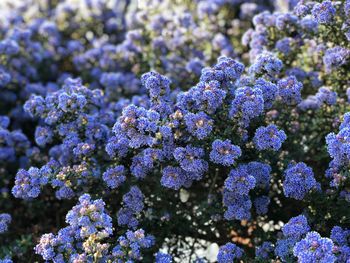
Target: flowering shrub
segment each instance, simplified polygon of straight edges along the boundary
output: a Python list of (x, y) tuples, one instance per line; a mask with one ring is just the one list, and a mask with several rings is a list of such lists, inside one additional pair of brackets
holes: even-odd
[(0, 47), (0, 263), (21, 262), (155, 262), (160, 263), (183, 262), (349, 262), (350, 258), (350, 81), (350, 1), (286, 1), (287, 5), (275, 1), (183, 0), (61, 0), (49, 1), (28, 0), (17, 3), (0, 2)]

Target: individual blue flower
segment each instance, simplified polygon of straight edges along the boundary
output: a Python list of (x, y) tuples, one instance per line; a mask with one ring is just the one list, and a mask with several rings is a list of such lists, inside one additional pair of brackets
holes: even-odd
[(212, 149), (210, 153), (210, 159), (212, 162), (226, 166), (230, 166), (234, 164), (236, 159), (240, 157), (241, 155), (241, 151), (240, 147), (237, 146), (232, 144), (230, 140), (227, 139), (224, 141), (217, 139), (212, 143)]
[(73, 152), (75, 156), (81, 156), (79, 157), (86, 156), (91, 156), (93, 154), (96, 147), (95, 144), (91, 143), (81, 142), (83, 143), (79, 143), (73, 148)]
[(147, 110), (141, 107), (138, 107), (134, 105), (130, 105), (123, 109), (122, 114), (114, 125), (113, 130), (116, 136), (121, 136), (128, 139), (130, 148), (139, 148), (146, 145), (151, 146), (154, 144), (155, 140), (153, 136), (156, 132), (158, 128), (158, 122), (160, 117), (159, 113), (152, 110)]
[(297, 80), (295, 76), (289, 76), (278, 81), (278, 90), (279, 95), (284, 103), (289, 104), (287, 105), (298, 104), (301, 100), (301, 91), (303, 87), (302, 83)]
[(102, 178), (109, 188), (113, 189), (117, 188), (122, 184), (124, 183), (126, 179), (125, 174), (125, 167), (122, 165), (117, 165), (117, 166), (110, 168), (109, 168), (103, 173)]
[(223, 101), (226, 96), (226, 91), (221, 88), (220, 82), (215, 80), (207, 82), (200, 81), (197, 85), (193, 87), (186, 93), (182, 96), (179, 96), (179, 102), (185, 109), (190, 110), (194, 109), (199, 110), (206, 112), (210, 114), (214, 113), (223, 103)]
[(187, 129), (191, 134), (195, 136), (199, 139), (203, 139), (209, 135), (212, 130), (213, 121), (208, 115), (203, 112), (200, 112), (195, 114), (193, 113), (189, 113), (184, 116), (186, 117), (184, 117)]
[(145, 178), (150, 171), (150, 169), (149, 168), (145, 166), (144, 157), (142, 154), (138, 154), (132, 158), (132, 162), (130, 168), (131, 174), (137, 178)]
[(168, 166), (164, 168), (162, 172), (161, 184), (165, 187), (176, 190), (179, 190), (184, 184), (186, 180), (186, 175), (184, 171), (181, 168), (177, 167)]
[(170, 90), (170, 81), (168, 77), (163, 76), (156, 72), (150, 72), (143, 74), (141, 78), (141, 81), (144, 87), (148, 90), (151, 97), (151, 98), (163, 96), (165, 94), (169, 94)]
[(122, 157), (126, 155), (128, 151), (128, 139), (125, 137), (121, 135), (117, 135), (110, 138), (109, 138), (108, 142), (106, 145), (105, 149), (108, 154), (111, 158), (116, 157), (114, 156)]
[(313, 7), (311, 11), (313, 16), (315, 17), (318, 23), (323, 24), (328, 24), (332, 22), (334, 17), (336, 13), (336, 10), (331, 1), (327, 0), (320, 3), (316, 3)]
[(350, 231), (349, 229), (343, 229), (342, 227), (338, 226), (334, 226), (331, 231), (331, 233), (330, 237), (337, 245), (341, 246), (345, 246), (349, 245)]
[(0, 42), (0, 54), (10, 55), (9, 56), (15, 55), (20, 51), (20, 47), (16, 41), (11, 39), (5, 39), (1, 41)]
[(332, 228), (330, 237), (334, 243), (335, 247), (334, 245), (333, 252), (336, 254), (337, 258), (337, 262), (346, 262), (350, 257), (350, 244), (349, 240), (350, 236), (350, 230), (348, 229), (337, 226), (336, 226)]
[(299, 216), (291, 218), (288, 222), (288, 223), (283, 226), (282, 229), (283, 235), (288, 238), (300, 239), (303, 235), (310, 231), (310, 228), (307, 221), (306, 217), (303, 215), (299, 215)]
[(151, 105), (151, 109), (157, 112), (162, 116), (166, 116), (171, 113), (171, 108), (169, 103), (170, 99), (170, 79), (165, 76), (163, 76), (156, 72), (149, 72), (142, 75), (141, 80), (143, 85), (148, 91), (150, 95)]
[(350, 112), (348, 112), (344, 114), (342, 123), (341, 124), (339, 127), (339, 130), (341, 130), (345, 128), (350, 128)]
[(118, 211), (117, 216), (118, 226), (127, 226), (130, 228), (134, 229), (138, 226), (139, 222), (136, 217), (134, 213), (131, 209), (126, 208), (122, 208)]
[(331, 239), (327, 238), (322, 238), (319, 233), (312, 231), (307, 234), (305, 238), (298, 242), (293, 249), (294, 255), (298, 258), (298, 262), (304, 263), (319, 262), (327, 262), (331, 263), (336, 261), (336, 257), (333, 253), (333, 249), (334, 245)]
[(302, 100), (297, 106), (301, 111), (306, 111), (310, 109), (313, 110), (319, 109), (322, 105), (321, 101), (315, 96), (313, 95), (309, 95), (307, 98)]
[(73, 94), (68, 94), (64, 92), (62, 92), (58, 97), (58, 108), (65, 112), (74, 111), (72, 110), (81, 109), (87, 104), (87, 101), (84, 95), (72, 93)]
[(262, 127), (264, 126), (259, 127), (256, 131), (253, 139), (255, 146), (259, 151), (264, 150), (270, 149), (274, 151), (278, 151), (281, 147), (283, 142), (285, 141), (287, 137), (283, 130), (278, 130), (277, 126), (271, 124), (265, 127)]
[(302, 200), (309, 191), (315, 188), (317, 185), (312, 169), (302, 162), (294, 164), (290, 164), (284, 173), (283, 190), (286, 197), (290, 197), (298, 200)]
[(12, 259), (11, 259), (8, 257), (7, 257), (3, 259), (0, 259), (0, 263), (13, 263)]
[(0, 68), (0, 87), (3, 87), (7, 85), (11, 80), (11, 75), (7, 72), (4, 70)]
[(244, 251), (233, 243), (230, 242), (220, 247), (219, 252), (217, 258), (218, 263), (222, 263), (233, 262), (236, 260), (240, 259), (243, 255)]
[(138, 229), (134, 231), (128, 230), (125, 235), (120, 236), (118, 239), (118, 243), (112, 250), (112, 257), (113, 261), (120, 262), (130, 262), (141, 261), (143, 257), (142, 256), (142, 251), (143, 249), (152, 247), (155, 243), (155, 238), (151, 235), (147, 235), (143, 229)]
[(10, 121), (9, 117), (5, 116), (1, 116), (0, 114), (0, 127), (4, 129), (7, 129), (10, 123)]
[(350, 0), (346, 0), (344, 6), (344, 10), (347, 16), (349, 16), (350, 14)]
[(85, 194), (79, 197), (79, 203), (75, 206), (67, 213), (66, 218), (66, 222), (71, 226), (76, 229), (76, 233), (82, 238), (95, 234), (98, 235), (104, 235), (108, 236), (112, 234), (113, 230), (112, 225), (112, 218), (106, 213), (105, 208), (105, 204), (102, 199), (92, 200), (90, 194)]
[(275, 25), (277, 29), (282, 31), (285, 30), (290, 30), (294, 28), (298, 21), (298, 17), (293, 14), (288, 12), (286, 13), (282, 13), (276, 14), (276, 23)]

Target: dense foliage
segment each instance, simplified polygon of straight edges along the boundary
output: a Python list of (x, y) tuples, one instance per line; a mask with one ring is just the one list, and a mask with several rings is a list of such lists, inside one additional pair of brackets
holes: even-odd
[(102, 262), (155, 262), (159, 263), (182, 262), (324, 262), (350, 263), (350, 0), (335, 1), (181, 0), (27, 0), (17, 2), (1, 1), (0, 9), (0, 263), (23, 262)]

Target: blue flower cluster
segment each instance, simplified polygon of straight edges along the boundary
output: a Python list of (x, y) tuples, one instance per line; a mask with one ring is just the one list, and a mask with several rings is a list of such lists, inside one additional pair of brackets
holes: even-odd
[(136, 186), (133, 186), (123, 197), (123, 201), (124, 207), (119, 210), (117, 215), (118, 219), (118, 225), (128, 225), (128, 227), (133, 228), (137, 227), (138, 223), (136, 216), (142, 211), (144, 207), (144, 203), (143, 202), (144, 196), (140, 189)]
[[(252, 206), (252, 202), (248, 192), (253, 189), (259, 190), (260, 189), (264, 191), (268, 189), (270, 185), (270, 175), (271, 169), (269, 165), (257, 162), (251, 162), (247, 164), (239, 165), (236, 169), (232, 169), (224, 183), (223, 198), (223, 203), (227, 208), (224, 217), (228, 220), (236, 219), (241, 220), (247, 220), (251, 218), (251, 214), (250, 210)], [(254, 200), (254, 204), (257, 214), (266, 214), (268, 211), (268, 207), (270, 203), (270, 198), (265, 195), (261, 195)]]
[(230, 166), (234, 164), (235, 163), (235, 159), (239, 158), (241, 155), (241, 151), (240, 147), (232, 144), (230, 140), (227, 139), (224, 141), (217, 139), (212, 143), (212, 149), (210, 153), (210, 159), (212, 162), (226, 166)]
[[(276, 256), (280, 258), (284, 262), (294, 261), (301, 262), (344, 262), (348, 259), (349, 253), (348, 241), (343, 239), (349, 234), (339, 226), (336, 226), (332, 229), (330, 238), (322, 237), (317, 231), (310, 231), (311, 229), (305, 216), (303, 214), (290, 219), (289, 222), (282, 227), (283, 237), (282, 239), (277, 240), (274, 252)], [(263, 259), (270, 259), (274, 257), (271, 254), (274, 245), (270, 242), (264, 242), (259, 249), (259, 257)], [(339, 247), (335, 245), (339, 243)]]
[(235, 260), (240, 259), (243, 255), (243, 250), (234, 244), (232, 243), (228, 243), (220, 247), (217, 259), (219, 263), (233, 262)]
[(284, 173), (283, 190), (286, 197), (290, 197), (298, 200), (302, 200), (305, 196), (307, 194), (313, 189), (317, 188), (317, 182), (314, 177), (314, 174), (311, 168), (301, 161), (300, 163), (290, 164)]
[(1, 213), (3, 214), (0, 214), (0, 233), (3, 233), (7, 231), (8, 229), (9, 224), (10, 224), (12, 219), (10, 214), (5, 213)]
[(64, 262), (67, 260), (82, 260), (88, 262), (92, 260), (94, 256), (98, 258), (103, 258), (106, 254), (109, 246), (102, 241), (112, 235), (113, 230), (112, 225), (112, 218), (104, 211), (105, 203), (100, 199), (92, 201), (90, 195), (85, 194), (79, 198), (79, 203), (70, 210), (66, 216), (66, 221), (70, 226), (60, 229), (57, 235), (51, 234), (44, 234), (40, 239), (39, 243), (35, 248), (35, 252), (43, 257), (43, 260), (55, 262)]
[(146, 235), (142, 228), (135, 231), (127, 231), (125, 235), (121, 235), (117, 240), (117, 245), (111, 249), (108, 241), (113, 235), (112, 218), (105, 212), (105, 203), (100, 199), (96, 200), (92, 200), (88, 194), (85, 194), (79, 198), (79, 203), (75, 206), (67, 214), (66, 221), (70, 226), (60, 229), (57, 235), (51, 234), (44, 234), (40, 239), (39, 243), (35, 248), (35, 252), (43, 257), (44, 260), (54, 262), (65, 262), (69, 261), (76, 262), (90, 262), (99, 261), (106, 262), (110, 260), (117, 262), (125, 262), (128, 260), (138, 260), (142, 259), (141, 249), (148, 248), (154, 245), (154, 237), (150, 235)]
[(265, 127), (260, 127), (256, 130), (253, 141), (256, 147), (259, 151), (269, 149), (273, 149), (271, 150), (277, 151), (281, 148), (282, 144), (286, 139), (286, 135), (283, 130), (278, 130), (278, 129), (275, 125), (271, 124), (269, 126)]

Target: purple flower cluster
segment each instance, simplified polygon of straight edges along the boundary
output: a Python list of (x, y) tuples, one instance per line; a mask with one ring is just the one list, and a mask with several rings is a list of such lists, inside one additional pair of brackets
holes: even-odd
[(187, 172), (190, 173), (196, 174), (196, 176), (201, 177), (203, 173), (207, 171), (208, 169), (208, 164), (205, 160), (201, 159), (204, 157), (204, 150), (201, 148), (188, 145), (188, 146), (184, 147), (180, 147), (176, 148), (174, 152), (174, 156), (175, 160), (179, 163), (180, 167)]
[(293, 250), (294, 255), (297, 257), (299, 262), (335, 262), (336, 258), (333, 253), (333, 249), (334, 245), (331, 239), (327, 238), (322, 238), (319, 233), (315, 232), (309, 232), (306, 237), (297, 243), (296, 244)]
[(303, 87), (302, 83), (297, 80), (295, 76), (291, 76), (285, 78), (278, 81), (278, 93), (284, 103), (289, 104), (287, 105), (298, 104), (301, 100), (301, 91)]
[(288, 222), (288, 223), (283, 226), (282, 229), (283, 235), (288, 238), (298, 239), (305, 234), (310, 231), (310, 228), (307, 221), (306, 217), (303, 215), (299, 215), (299, 216), (291, 218)]
[(333, 19), (336, 12), (336, 10), (331, 1), (326, 0), (321, 3), (316, 3), (313, 7), (311, 11), (317, 22), (321, 24), (326, 24), (331, 23)]
[(11, 222), (12, 219), (10, 214), (5, 213), (1, 213), (0, 216), (0, 234), (6, 232), (8, 230), (8, 226)]
[(117, 188), (124, 183), (126, 179), (125, 172), (125, 167), (122, 165), (118, 165), (118, 166), (107, 169), (106, 172), (103, 173), (102, 178), (106, 183), (109, 188), (113, 189)]
[[(259, 172), (255, 170), (260, 164), (253, 162), (245, 165), (239, 165), (236, 169), (232, 169), (224, 183), (223, 199), (223, 203), (227, 208), (224, 216), (228, 220), (236, 219), (239, 220), (248, 219), (251, 217), (250, 210), (252, 206), (252, 203), (249, 196), (249, 192), (258, 184), (264, 184), (259, 177), (266, 172), (269, 177), (269, 170), (259, 170)], [(264, 196), (255, 199), (255, 204), (258, 214), (265, 214), (270, 201), (268, 197)], [(265, 168), (263, 164), (262, 164), (261, 168)], [(267, 180), (267, 186), (269, 183)]]
[(212, 149), (210, 153), (210, 159), (212, 162), (226, 166), (230, 166), (234, 164), (236, 159), (240, 157), (242, 153), (240, 147), (237, 146), (232, 144), (230, 140), (228, 140), (228, 139), (224, 141), (217, 139), (212, 143)]
[(256, 147), (259, 151), (269, 149), (273, 149), (271, 150), (277, 151), (281, 148), (282, 144), (286, 139), (286, 135), (283, 130), (278, 130), (278, 129), (275, 125), (271, 124), (269, 126), (265, 127), (260, 127), (256, 130), (253, 141)]
[(290, 164), (284, 173), (283, 190), (285, 196), (293, 198), (298, 200), (302, 200), (305, 196), (307, 194), (313, 189), (317, 187), (317, 183), (314, 177), (314, 172), (313, 174), (312, 168), (308, 167), (305, 163), (301, 162), (294, 164)]
[(123, 201), (124, 207), (119, 210), (117, 215), (118, 219), (118, 225), (122, 226), (126, 225), (131, 228), (135, 228), (137, 227), (139, 223), (137, 219), (137, 217), (144, 207), (144, 196), (140, 189), (136, 186), (131, 186), (130, 191), (123, 195)]
[(243, 256), (243, 250), (236, 245), (232, 243), (228, 243), (220, 247), (219, 252), (217, 258), (218, 262), (221, 263), (232, 262), (239, 259)]
[(155, 242), (155, 238), (151, 235), (146, 235), (144, 229), (139, 229), (134, 231), (128, 230), (125, 235), (118, 237), (118, 244), (112, 249), (111, 254), (111, 258), (118, 262), (132, 262), (136, 260), (138, 261), (142, 260), (142, 249), (149, 248), (153, 246)]
[(187, 129), (191, 134), (201, 140), (208, 136), (211, 133), (212, 129), (213, 121), (203, 112), (196, 113), (198, 114), (189, 113), (184, 116), (185, 124), (186, 122)]
[(262, 114), (264, 109), (264, 102), (262, 90), (258, 89), (249, 87), (240, 87), (235, 92), (235, 97), (231, 104), (230, 114), (231, 118), (238, 118), (243, 127), (247, 127), (252, 119)]
[(112, 218), (104, 211), (105, 203), (100, 199), (92, 201), (90, 195), (85, 194), (79, 198), (79, 203), (75, 206), (67, 214), (66, 221), (70, 226), (60, 229), (57, 235), (51, 234), (44, 234), (40, 239), (39, 243), (35, 248), (35, 252), (43, 257), (43, 260), (55, 262), (64, 262), (67, 260), (75, 261), (76, 260), (84, 260), (88, 261), (95, 253), (99, 254), (98, 258), (104, 258), (108, 252), (108, 244), (100, 242), (112, 235), (113, 230), (112, 225)]

